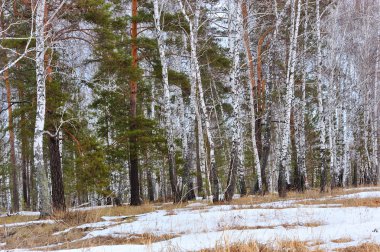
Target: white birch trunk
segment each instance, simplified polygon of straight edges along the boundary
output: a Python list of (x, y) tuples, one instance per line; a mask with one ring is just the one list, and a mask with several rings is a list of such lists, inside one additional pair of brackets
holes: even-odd
[[(185, 18), (189, 25), (190, 37), (190, 48), (191, 70), (191, 87), (198, 90), (201, 116), (198, 117), (198, 123), (202, 123), (202, 118), (205, 125), (205, 131), (207, 139), (209, 144), (209, 149), (210, 163), (209, 170), (207, 164), (201, 160), (201, 166), (203, 162), (204, 164), (205, 175), (208, 189), (208, 199), (210, 199), (212, 194), (214, 201), (217, 201), (219, 197), (217, 181), (217, 175), (216, 171), (215, 146), (213, 138), (211, 131), (211, 127), (210, 120), (208, 114), (204, 96), (197, 53), (198, 37), (199, 24), (200, 12), (200, 1), (196, 0), (192, 20), (187, 13), (185, 8), (183, 5), (181, 0), (179, 0), (180, 7), (183, 14)], [(213, 176), (213, 188), (211, 188), (210, 174), (214, 175)], [(196, 111), (198, 111), (198, 106), (196, 106)], [(200, 138), (199, 140), (200, 144), (201, 142)], [(216, 180), (214, 183), (214, 178)]]
[[(249, 66), (252, 64), (250, 54), (251, 54), (250, 45), (249, 33), (248, 32), (249, 27), (244, 27), (244, 23), (248, 24), (248, 20), (243, 20), (242, 15), (238, 15), (238, 19), (240, 27), (240, 31), (241, 40), (243, 43), (245, 50), (245, 55), (246, 63), (248, 67), (249, 71), (249, 100), (251, 116), (250, 120), (251, 128), (251, 138), (253, 154), (254, 164), (257, 176), (258, 184), (259, 191), (262, 191), (262, 183), (261, 168), (259, 156), (257, 146), (256, 137), (255, 132), (256, 134), (256, 122), (254, 94), (254, 90), (255, 82), (253, 69)], [(242, 9), (245, 3), (242, 2), (246, 0), (240, 0), (238, 4)]]
[(325, 168), (325, 157), (326, 145), (325, 141), (326, 137), (326, 128), (324, 110), (323, 102), (322, 83), (322, 47), (320, 22), (320, 0), (316, 0), (316, 25), (317, 47), (317, 89), (318, 111), (318, 123), (320, 143), (321, 157), (322, 162), (321, 167), (321, 175), (322, 173), (321, 182), (321, 191), (325, 191), (326, 181), (327, 178)]
[(45, 49), (44, 22), (45, 0), (40, 0), (37, 2), (36, 17), (36, 68), (37, 92), (37, 101), (36, 122), (35, 127), (33, 148), (34, 154), (34, 165), (36, 170), (37, 180), (37, 190), (39, 205), (39, 209), (41, 216), (50, 215), (51, 213), (51, 207), (49, 193), (47, 173), (44, 168), (43, 139), (45, 119), (46, 96), (45, 75), (44, 57)]
[(154, 0), (154, 17), (158, 47), (159, 51), (162, 68), (162, 72), (164, 95), (164, 115), (165, 119), (166, 139), (168, 147), (169, 164), (170, 168), (170, 174), (172, 190), (175, 195), (173, 196), (178, 197), (178, 189), (176, 169), (175, 162), (175, 151), (173, 131), (173, 124), (171, 120), (171, 108), (169, 83), (168, 74), (168, 67), (166, 55), (166, 46), (164, 38), (165, 35), (163, 31), (162, 33), (160, 21), (163, 3), (159, 4), (158, 0)]
[(228, 182), (226, 190), (224, 194), (227, 201), (231, 200), (236, 188), (236, 175), (239, 179), (240, 192), (244, 193), (245, 189), (244, 172), (242, 164), (243, 158), (243, 143), (242, 124), (240, 116), (241, 114), (241, 100), (239, 92), (241, 89), (238, 82), (240, 62), (239, 59), (239, 55), (241, 51), (241, 30), (240, 32), (242, 22), (241, 17), (241, 10), (238, 2), (232, 1), (229, 4), (229, 34), (228, 38), (229, 44), (229, 53), (232, 60), (232, 66), (229, 77), (229, 86), (231, 89), (233, 111), (232, 116), (232, 141), (229, 172), (228, 177)]
[[(378, 105), (379, 107), (378, 100), (379, 99), (378, 92), (378, 85), (379, 63), (379, 57), (376, 58), (375, 69), (375, 73), (374, 90), (372, 108), (373, 108), (371, 124), (372, 126), (371, 132), (372, 132), (371, 136), (372, 140), (372, 158), (373, 168), (376, 175), (376, 179), (375, 183), (377, 184), (379, 181), (379, 176), (378, 151), (378, 116), (379, 118), (378, 109)], [(379, 55), (380, 51), (380, 39), (379, 41), (380, 34), (380, 30), (378, 27), (377, 38), (377, 44), (376, 55)]]
[(350, 172), (349, 169), (349, 140), (347, 122), (347, 115), (346, 108), (344, 108), (342, 114), (343, 134), (343, 185), (344, 187), (348, 186), (348, 181)]
[(280, 164), (279, 187), (279, 192), (282, 197), (286, 195), (285, 175), (287, 170), (287, 162), (289, 153), (290, 133), (290, 125), (291, 113), (294, 96), (294, 74), (296, 63), (296, 59), (297, 53), (296, 53), (298, 37), (298, 33), (300, 20), (301, 4), (301, 0), (298, 1), (297, 16), (294, 21), (295, 15), (295, 5), (294, 0), (292, 0), (291, 9), (292, 15), (292, 19), (290, 44), (287, 75), (286, 84), (285, 109), (284, 126), (284, 130), (282, 135), (280, 161), (279, 159)]
[(308, 182), (306, 168), (306, 152), (305, 129), (305, 125), (306, 103), (306, 58), (308, 38), (308, 19), (309, 17), (308, 12), (308, 8), (309, 0), (306, 0), (304, 11), (305, 9), (304, 34), (304, 40), (302, 60), (302, 78), (301, 95), (299, 117), (298, 133), (298, 137), (297, 152), (297, 164), (304, 183), (304, 187), (307, 189), (309, 187)]

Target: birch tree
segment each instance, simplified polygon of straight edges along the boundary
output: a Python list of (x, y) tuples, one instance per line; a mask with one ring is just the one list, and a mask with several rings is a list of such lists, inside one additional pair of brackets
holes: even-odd
[[(197, 118), (199, 124), (201, 119), (204, 123), (204, 130), (208, 141), (209, 147), (208, 153), (210, 158), (210, 165), (205, 164), (206, 183), (210, 184), (206, 187), (209, 188), (208, 195), (211, 196), (213, 201), (219, 201), (219, 182), (217, 176), (215, 154), (215, 145), (211, 129), (210, 120), (205, 101), (202, 83), (197, 49), (198, 45), (198, 35), (201, 9), (202, 1), (199, 0), (195, 1), (195, 5), (192, 7), (189, 2), (185, 2), (188, 8), (179, 0), (180, 9), (186, 20), (189, 26), (190, 54), (190, 76), (191, 86), (190, 103), (195, 103), (194, 106), (196, 112), (198, 107), (195, 94), (198, 90), (199, 97), (198, 97), (200, 105), (201, 116)], [(187, 8), (192, 10), (192, 19), (187, 12)], [(200, 131), (199, 126), (198, 128), (198, 134)], [(212, 174), (212, 178), (208, 177)], [(212, 186), (210, 185), (212, 180)]]
[(295, 7), (295, 0), (291, 0), (291, 13), (290, 40), (289, 52), (287, 73), (286, 82), (285, 108), (284, 127), (284, 132), (282, 133), (281, 148), (281, 154), (279, 162), (278, 192), (280, 197), (285, 197), (287, 188), (286, 187), (286, 174), (287, 160), (289, 153), (290, 129), (291, 112), (294, 96), (294, 77), (296, 64), (297, 52), (298, 33), (300, 21), (301, 4), (301, 0), (298, 0), (297, 9), (297, 15), (295, 15), (296, 10)]
[(326, 127), (324, 109), (323, 101), (322, 78), (322, 42), (321, 38), (320, 1), (316, 0), (316, 21), (317, 53), (317, 80), (316, 78), (317, 86), (318, 113), (318, 129), (320, 134), (319, 139), (320, 137), (320, 146), (321, 168), (321, 192), (325, 192), (327, 183), (327, 172), (325, 159), (326, 157)]
[(166, 54), (165, 34), (162, 30), (161, 25), (161, 14), (165, 5), (165, 2), (155, 0), (153, 1), (154, 7), (154, 18), (158, 47), (162, 69), (162, 79), (164, 91), (164, 97), (163, 95), (164, 104), (163, 108), (165, 121), (166, 139), (168, 150), (169, 173), (171, 186), (174, 197), (174, 201), (177, 202), (181, 200), (180, 190), (178, 186), (176, 170), (175, 159), (174, 139), (173, 132), (171, 117), (170, 100), (170, 93), (168, 75), (168, 66)]
[(44, 26), (45, 4), (45, 0), (40, 0), (37, 2), (36, 13), (36, 33), (36, 69), (37, 91), (37, 106), (36, 117), (33, 146), (34, 158), (34, 164), (37, 175), (37, 189), (39, 204), (39, 209), (41, 217), (51, 214), (51, 208), (48, 185), (48, 180), (46, 172), (44, 168), (44, 158), (43, 140), (45, 121), (46, 95), (45, 74), (45, 69), (44, 56), (46, 48), (45, 47), (45, 30)]
[(241, 12), (241, 2), (237, 1), (231, 1), (229, 7), (228, 25), (229, 29), (228, 37), (229, 47), (229, 52), (232, 62), (232, 66), (229, 75), (229, 86), (231, 89), (233, 111), (232, 118), (232, 144), (231, 148), (229, 170), (226, 190), (224, 194), (225, 200), (230, 201), (232, 198), (235, 191), (237, 182), (239, 181), (240, 193), (244, 193), (245, 189), (244, 172), (242, 164), (243, 156), (243, 140), (241, 118), (241, 101), (238, 93), (242, 91), (239, 81), (240, 59), (239, 55), (241, 51), (241, 29), (242, 25)]

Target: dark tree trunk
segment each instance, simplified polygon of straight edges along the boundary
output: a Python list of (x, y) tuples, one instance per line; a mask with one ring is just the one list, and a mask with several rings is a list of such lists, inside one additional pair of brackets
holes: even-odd
[(62, 174), (61, 161), (59, 149), (59, 140), (57, 137), (53, 137), (49, 136), (49, 143), (50, 165), (51, 176), (52, 188), (52, 195), (53, 211), (65, 211), (66, 209), (64, 191), (63, 177)]
[[(26, 124), (25, 112), (22, 112), (21, 115), (20, 124), (21, 144), (22, 174), (22, 181), (23, 201), (25, 205), (26, 209), (30, 209), (30, 185), (29, 181), (30, 178), (28, 170), (28, 148), (29, 150), (28, 143), (27, 134), (25, 126)], [(24, 100), (24, 93), (21, 87), (18, 87), (18, 92), (19, 98), (20, 100)]]
[[(129, 169), (130, 189), (131, 195), (130, 200), (130, 204), (136, 206), (141, 205), (142, 202), (140, 196), (139, 170), (138, 163), (139, 165), (138, 152), (138, 143), (136, 134), (131, 134), (129, 141)], [(130, 131), (133, 132), (137, 130), (137, 117), (136, 119), (137, 111), (137, 80), (133, 78), (130, 82), (130, 109), (129, 113), (130, 127)], [(138, 66), (137, 43), (137, 20), (133, 18), (131, 32), (132, 54), (133, 61), (132, 62), (132, 68), (137, 71)], [(132, 0), (132, 17), (135, 18), (137, 17), (138, 0)]]
[(320, 190), (322, 193), (326, 192), (327, 178), (327, 169), (325, 159), (325, 150), (323, 149), (321, 149), (321, 183)]
[(353, 167), (353, 186), (356, 187), (358, 186), (358, 173), (357, 164), (358, 163), (354, 162)]
[(147, 175), (148, 191), (148, 197), (150, 202), (153, 202), (155, 200), (154, 195), (154, 186), (152, 174), (151, 169), (148, 169), (147, 171)]
[(211, 169), (211, 177), (210, 175), (212, 182), (212, 186), (213, 198), (213, 202), (218, 202), (219, 200), (219, 193), (220, 195), (219, 186), (218, 173), (215, 163), (213, 168), (212, 166)]
[(282, 160), (280, 160), (279, 172), (278, 183), (278, 189), (279, 197), (281, 197), (283, 198), (287, 196), (287, 184), (285, 174), (286, 173), (285, 168), (282, 162)]
[(36, 177), (35, 174), (36, 173), (35, 168), (33, 162), (33, 158), (29, 159), (29, 166), (31, 167), (30, 174), (30, 195), (31, 207), (32, 211), (37, 211), (37, 193), (35, 177)]
[(231, 201), (233, 197), (236, 188), (237, 172), (237, 166), (238, 166), (237, 162), (239, 162), (238, 159), (237, 154), (238, 156), (237, 149), (237, 144), (239, 143), (233, 143), (233, 149), (231, 155), (230, 165), (229, 167), (228, 180), (227, 178), (228, 183), (227, 188), (224, 194), (224, 200), (227, 201)]
[(190, 200), (194, 200), (196, 196), (195, 193), (194, 184), (191, 180), (189, 183), (189, 193), (187, 195), (187, 199)]
[[(181, 194), (186, 193), (184, 194), (188, 193), (186, 191), (188, 187), (188, 183), (186, 182), (189, 176), (185, 169), (183, 178), (184, 182), (184, 189), (182, 189), (186, 192), (181, 193), (181, 191), (178, 187), (177, 176), (174, 157), (175, 156), (171, 155), (171, 151), (170, 150), (168, 155), (169, 171), (169, 176), (173, 200), (174, 203), (177, 203), (181, 201)], [(185, 194), (182, 199), (186, 199), (187, 198)]]
[(27, 166), (27, 162), (26, 158), (23, 153), (22, 156), (22, 183), (23, 197), (23, 201), (25, 205), (26, 209), (30, 209), (30, 205), (29, 188), (28, 171)]
[(263, 148), (261, 162), (261, 167), (262, 187), (262, 194), (263, 194), (267, 193), (269, 189), (266, 177), (266, 173), (271, 144), (270, 140), (271, 136), (271, 109), (268, 105), (267, 107), (266, 120), (264, 138), (263, 144)]

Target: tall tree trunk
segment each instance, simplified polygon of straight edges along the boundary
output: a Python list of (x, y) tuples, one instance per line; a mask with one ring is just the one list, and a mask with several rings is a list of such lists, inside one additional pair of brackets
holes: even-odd
[(308, 182), (306, 168), (306, 152), (305, 129), (306, 102), (306, 58), (308, 38), (308, 21), (309, 17), (308, 10), (309, 0), (306, 0), (305, 4), (304, 13), (305, 18), (304, 25), (303, 55), (302, 56), (302, 78), (301, 95), (298, 112), (299, 117), (297, 125), (295, 125), (297, 130), (298, 140), (296, 145), (297, 153), (297, 168), (299, 172), (300, 181), (298, 189), (299, 191), (303, 191), (309, 187)]
[(4, 79), (6, 87), (7, 95), (8, 117), (8, 128), (9, 132), (10, 150), (10, 155), (12, 175), (12, 212), (18, 212), (19, 210), (19, 204), (18, 181), (18, 169), (16, 160), (15, 147), (15, 137), (14, 133), (12, 109), (11, 92), (11, 88), (10, 86), (8, 70), (6, 70), (3, 74)]
[[(379, 95), (378, 93), (379, 77), (378, 75), (380, 70), (379, 65), (379, 57), (376, 58), (375, 67), (375, 74), (374, 89), (372, 109), (372, 120), (371, 126), (372, 126), (371, 130), (372, 146), (372, 160), (375, 177), (374, 184), (378, 184), (380, 178), (379, 169), (379, 158), (378, 153), (379, 149), (378, 142), (378, 133), (379, 129), (378, 124), (379, 117), (378, 110), (379, 105), (378, 103)], [(380, 51), (380, 28), (378, 28), (377, 33), (377, 42), (376, 55), (379, 55)], [(380, 1), (377, 6), (380, 7)]]
[[(15, 147), (15, 137), (13, 123), (13, 111), (11, 97), (11, 89), (9, 79), (9, 71), (6, 69), (3, 73), (3, 77), (5, 84), (7, 97), (8, 119), (9, 142), (10, 144), (10, 159), (12, 178), (12, 212), (19, 212), (19, 205), (18, 182), (18, 169), (16, 160)], [(0, 13), (0, 32), (3, 33), (3, 38), (5, 37), (5, 33), (4, 28), (5, 28), (3, 12), (2, 10)], [(3, 60), (5, 64), (8, 60), (7, 53), (5, 51)], [(0, 1), (1, 7), (4, 1)]]
[[(210, 161), (210, 165), (208, 166), (206, 162), (204, 163), (206, 178), (206, 182), (209, 190), (208, 194), (213, 196), (213, 201), (218, 201), (219, 197), (219, 189), (216, 169), (215, 150), (215, 146), (211, 130), (210, 122), (205, 103), (202, 84), (197, 52), (198, 39), (198, 35), (200, 12), (200, 0), (195, 1), (195, 6), (192, 15), (192, 20), (187, 13), (184, 5), (183, 5), (181, 0), (179, 0), (179, 4), (182, 12), (185, 18), (189, 25), (190, 36), (190, 46), (191, 74), (190, 78), (191, 84), (191, 94), (195, 97), (196, 90), (198, 90), (201, 111), (201, 116), (197, 116), (198, 123), (201, 123), (203, 118), (205, 126), (205, 131), (209, 146), (208, 146)], [(211, 189), (210, 177), (211, 173), (213, 177), (213, 185)], [(198, 106), (194, 105), (196, 113), (198, 113)], [(210, 167), (210, 171), (209, 172), (208, 167)]]
[[(67, 210), (66, 209), (64, 191), (62, 171), (61, 163), (61, 159), (59, 147), (59, 140), (57, 136), (51, 136), (49, 138), (50, 167), (51, 174), (52, 194), (52, 200), (53, 210), (58, 212)], [(57, 133), (54, 131), (54, 135)]]
[[(52, 192), (52, 203), (53, 211), (61, 212), (66, 210), (63, 179), (61, 160), (60, 145), (59, 133), (54, 130), (52, 132), (50, 129), (49, 143), (50, 165), (50, 169)], [(52, 85), (53, 77), (53, 72), (51, 64), (51, 59), (49, 54), (45, 52), (44, 57), (44, 61), (46, 72), (46, 79), (45, 81), (46, 85)], [(45, 2), (45, 14), (44, 16), (45, 30), (46, 34), (51, 28), (52, 25), (48, 24), (49, 12), (49, 4)], [(49, 113), (47, 113), (46, 118), (47, 119), (55, 112), (53, 108), (47, 104), (50, 109)], [(55, 94), (49, 94), (49, 91), (47, 91), (47, 96)]]
[[(24, 125), (28, 122), (26, 121), (25, 112), (22, 112), (20, 117), (20, 132), (21, 144), (22, 176), (22, 188), (23, 202), (25, 205), (26, 209), (30, 209), (30, 191), (31, 193), (30, 184), (30, 174), (28, 171), (28, 163), (29, 157), (28, 152), (29, 146), (27, 134), (26, 125)], [(18, 91), (19, 99), (22, 100), (24, 99), (24, 93), (22, 89), (22, 87), (18, 87)]]
[(44, 217), (51, 214), (51, 209), (47, 176), (46, 171), (44, 168), (43, 139), (44, 132), (45, 118), (46, 96), (45, 73), (44, 57), (45, 51), (44, 19), (45, 13), (45, 0), (40, 0), (37, 2), (36, 15), (36, 66), (37, 94), (37, 107), (33, 147), (34, 153), (34, 166), (36, 171), (37, 183), (37, 192), (39, 203), (39, 209), (41, 217)]
[(287, 192), (286, 177), (286, 168), (288, 165), (289, 148), (290, 132), (290, 124), (292, 107), (294, 96), (294, 78), (296, 62), (297, 53), (296, 52), (297, 46), (298, 32), (300, 20), (301, 4), (301, 0), (298, 0), (297, 12), (297, 16), (295, 20), (295, 0), (291, 0), (291, 13), (290, 44), (289, 53), (287, 74), (286, 83), (285, 112), (284, 125), (284, 131), (282, 135), (281, 148), (281, 154), (279, 162), (278, 192), (280, 197), (286, 197)]
[[(244, 45), (247, 65), (249, 70), (249, 90), (251, 118), (250, 120), (251, 126), (251, 137), (254, 163), (256, 171), (257, 177), (258, 187), (260, 192), (263, 190), (262, 185), (267, 182), (263, 181), (262, 172), (260, 163), (260, 159), (259, 150), (261, 151), (261, 127), (256, 128), (256, 116), (255, 109), (256, 105), (255, 96), (255, 80), (254, 65), (250, 45), (248, 21), (248, 13), (246, 0), (240, 0), (239, 4), (241, 8), (242, 17), (241, 22), (242, 40)], [(260, 119), (258, 124), (260, 125)]]
[(233, 131), (229, 170), (226, 190), (224, 194), (224, 200), (231, 201), (236, 189), (237, 176), (239, 176), (240, 193), (244, 193), (245, 191), (244, 173), (242, 165), (243, 153), (243, 139), (241, 119), (240, 117), (241, 113), (241, 100), (239, 91), (243, 91), (238, 82), (239, 72), (239, 67), (240, 41), (241, 35), (240, 31), (242, 22), (241, 17), (241, 5), (238, 3), (230, 2), (229, 9), (229, 34), (228, 38), (229, 42), (229, 53), (232, 60), (232, 66), (229, 77), (229, 86), (232, 90), (233, 108), (232, 116), (233, 120), (232, 131)]
[[(206, 106), (205, 101), (202, 84), (200, 73), (199, 64), (197, 59), (195, 56), (195, 63), (197, 75), (197, 81), (198, 85), (199, 97), (201, 105), (202, 116), (204, 120), (206, 135), (207, 135), (210, 165), (206, 165), (206, 169), (205, 168), (206, 176), (206, 181), (211, 190), (210, 194), (214, 197), (211, 199), (215, 202), (219, 201), (219, 185), (217, 169), (216, 165), (215, 152), (215, 145), (211, 130), (210, 120)], [(196, 40), (192, 42), (192, 46), (196, 46)], [(212, 182), (212, 187), (211, 185)]]
[[(204, 196), (203, 185), (202, 173), (201, 169), (200, 154), (200, 140), (202, 139), (199, 139), (198, 129), (197, 127), (196, 134), (196, 163), (197, 181), (197, 186), (198, 196)], [(196, 124), (198, 124), (197, 122)]]
[(318, 110), (319, 122), (318, 120), (319, 128), (320, 147), (321, 167), (321, 184), (320, 188), (321, 192), (326, 192), (327, 178), (326, 160), (325, 162), (326, 156), (326, 145), (325, 141), (326, 137), (326, 128), (322, 93), (322, 43), (321, 39), (320, 16), (320, 0), (316, 0), (316, 19), (317, 53), (317, 88)]
[(344, 187), (348, 186), (349, 180), (350, 171), (349, 170), (349, 144), (349, 135), (348, 137), (349, 132), (347, 119), (347, 113), (345, 105), (344, 106), (342, 113), (343, 134), (343, 176), (342, 181), (343, 187)]
[(148, 168), (147, 173), (147, 177), (148, 193), (148, 197), (150, 202), (154, 202), (155, 199), (154, 194), (154, 183), (152, 171), (150, 168)]
[[(138, 141), (135, 132), (138, 128), (137, 127), (137, 81), (134, 76), (130, 82), (130, 95), (129, 128), (132, 133), (129, 139), (129, 169), (130, 189), (131, 195), (130, 200), (130, 204), (136, 206), (141, 205), (142, 202), (140, 196), (139, 169), (139, 160), (138, 156), (139, 154)], [(137, 16), (138, 0), (132, 0), (132, 22), (131, 33), (132, 55), (132, 69), (137, 72), (138, 66), (138, 56), (137, 52), (138, 48), (137, 43)]]
[(162, 68), (162, 73), (164, 93), (164, 106), (163, 106), (165, 122), (166, 138), (168, 149), (169, 171), (170, 181), (172, 192), (174, 196), (174, 202), (178, 202), (181, 198), (180, 191), (178, 187), (176, 167), (175, 160), (175, 151), (173, 131), (173, 124), (171, 118), (171, 110), (170, 93), (168, 75), (168, 70), (166, 54), (166, 45), (164, 39), (164, 35), (161, 29), (160, 21), (163, 4), (159, 5), (159, 0), (154, 0), (154, 17), (158, 46)]

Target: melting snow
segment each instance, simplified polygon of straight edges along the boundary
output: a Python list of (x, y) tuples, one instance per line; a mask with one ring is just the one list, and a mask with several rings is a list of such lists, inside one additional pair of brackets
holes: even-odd
[(37, 221), (20, 222), (17, 223), (3, 224), (0, 225), (1, 228), (17, 227), (20, 226), (27, 226), (37, 224), (53, 224), (57, 222), (53, 220), (35, 220)]
[[(301, 205), (306, 199), (299, 200), (292, 199), (288, 200), (250, 205), (232, 205), (210, 206), (200, 203), (194, 203), (185, 208), (170, 211), (160, 210), (146, 214), (136, 216), (136, 221), (128, 223), (112, 221), (129, 216), (103, 216), (103, 222), (92, 223), (79, 226), (75, 228), (91, 227), (103, 229), (90, 231), (80, 240), (96, 237), (130, 237), (134, 235), (149, 233), (156, 236), (173, 234), (177, 237), (171, 239), (153, 243), (148, 245), (114, 245), (94, 247), (84, 249), (62, 250), (75, 252), (84, 251), (98, 252), (103, 251), (112, 251), (116, 252), (123, 251), (195, 251), (206, 248), (212, 248), (217, 244), (221, 245), (254, 240), (260, 243), (266, 243), (273, 244), (277, 241), (286, 240), (295, 240), (308, 242), (309, 246), (326, 250), (358, 245), (365, 242), (371, 242), (380, 243), (380, 208), (358, 207), (344, 207), (340, 204)], [(380, 191), (368, 191), (333, 197), (327, 199), (368, 198), (380, 197)], [(348, 242), (336, 243), (332, 241), (345, 238)], [(320, 245), (314, 246), (312, 241), (321, 241)]]

